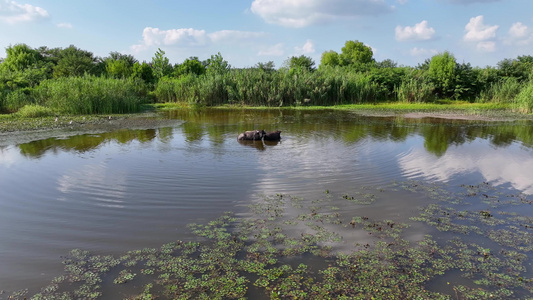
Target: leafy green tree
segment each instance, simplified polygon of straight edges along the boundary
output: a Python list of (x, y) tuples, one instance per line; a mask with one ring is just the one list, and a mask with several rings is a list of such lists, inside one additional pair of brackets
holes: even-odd
[(163, 77), (171, 74), (172, 70), (172, 66), (170, 65), (169, 60), (165, 55), (165, 51), (164, 51), (159, 48), (158, 47), (158, 51), (157, 51), (152, 59), (152, 64), (153, 74), (156, 79), (159, 79)]
[(324, 52), (323, 51), (321, 58), (320, 66), (326, 67), (327, 66), (339, 66), (341, 61), (340, 62), (340, 57), (338, 53), (332, 50)]
[(395, 88), (400, 86), (402, 82), (406, 75), (406, 68), (374, 68), (368, 71), (368, 77), (372, 82), (377, 83), (381, 91), (380, 94), (384, 95), (389, 99), (394, 99), (394, 94)]
[(155, 83), (156, 79), (153, 73), (153, 70), (151, 66), (145, 62), (141, 63), (137, 62), (133, 65), (132, 69), (132, 73), (131, 77), (134, 78), (142, 79), (143, 80), (147, 83)]
[(223, 74), (229, 71), (231, 67), (229, 63), (225, 60), (223, 58), (219, 51), (216, 55), (211, 55), (211, 58), (207, 59), (204, 64), (205, 64), (206, 68), (206, 73), (209, 75), (219, 74)]
[(185, 75), (191, 74), (202, 75), (206, 73), (206, 68), (198, 58), (199, 57), (191, 57), (187, 59), (181, 64), (177, 65), (174, 66), (174, 70), (173, 74), (175, 77), (179, 77)]
[(448, 97), (453, 96), (455, 90), (456, 68), (456, 62), (455, 58), (452, 54), (446, 51), (440, 54), (434, 55), (431, 59), (429, 66), (428, 74), (436, 89), (436, 92), (443, 96)]
[(106, 73), (111, 76), (117, 78), (126, 78), (130, 77), (133, 73), (133, 67), (137, 60), (131, 55), (127, 55), (116, 52), (111, 52), (109, 57), (104, 59), (105, 69)]
[(397, 68), (398, 66), (398, 64), (394, 61), (390, 59), (386, 59), (380, 62), (376, 62), (375, 66), (378, 68)]
[(39, 65), (43, 60), (43, 58), (39, 51), (33, 49), (25, 44), (18, 44), (14, 46), (10, 46), (6, 48), (6, 53), (7, 55), (1, 65), (2, 69), (7, 71), (18, 72), (24, 71), (25, 69), (35, 67)]
[(431, 61), (431, 58), (425, 59), (423, 63), (419, 63), (416, 68), (418, 70), (427, 71), (429, 70), (429, 66)]
[(51, 73), (51, 65), (49, 65), (39, 51), (34, 49), (25, 44), (16, 44), (18, 45), (6, 47), (6, 57), (0, 65), (0, 83), (2, 86), (6, 86), (12, 89), (23, 87), (31, 87), (36, 85), (41, 81), (50, 77)]
[(275, 69), (275, 65), (273, 61), (271, 61), (264, 63), (260, 62), (255, 65), (255, 68), (268, 72), (273, 72)]
[(293, 56), (286, 60), (285, 64), (290, 70), (297, 71), (305, 70), (306, 71), (311, 71), (315, 70), (315, 64), (314, 60), (310, 57), (303, 55), (299, 56)]
[(461, 64), (456, 64), (455, 71), (456, 75), (454, 83), (455, 84), (453, 97), (456, 99), (473, 100), (479, 94), (480, 90), (480, 85), (477, 80), (478, 76), (479, 69), (475, 69), (468, 63), (463, 63)]
[(498, 70), (497, 68), (488, 66), (482, 69), (479, 69), (476, 73), (477, 76), (475, 80), (478, 86), (479, 92), (491, 88), (489, 87), (500, 80), (500, 78), (498, 75)]
[(341, 49), (340, 60), (341, 65), (346, 66), (352, 66), (357, 67), (361, 65), (369, 64), (374, 62), (373, 56), (373, 52), (371, 48), (356, 40), (354, 41), (346, 41), (345, 46)]
[(139, 61), (133, 56), (128, 54), (124, 54), (114, 51), (115, 52), (110, 52), (109, 57), (108, 57), (104, 60), (120, 60), (124, 61), (129, 65), (133, 65)]
[(133, 65), (128, 65), (127, 61), (119, 60), (109, 60), (105, 62), (105, 69), (107, 74), (112, 77), (117, 78), (127, 78), (131, 76), (133, 72)]
[(49, 67), (50, 71), (50, 78), (54, 77), (53, 76), (53, 68), (58, 62), (60, 58), (60, 54), (62, 50), (61, 48), (49, 48), (45, 46), (42, 46), (37, 49), (42, 57), (43, 57), (45, 64)]
[(85, 74), (94, 74), (96, 70), (97, 64), (97, 60), (94, 56), (92, 52), (87, 51), (76, 48), (73, 44), (67, 48), (61, 50), (58, 54), (58, 59), (57, 63), (53, 68), (53, 73), (54, 77), (81, 76)]
[(497, 63), (499, 76), (506, 77), (512, 77), (516, 78), (521, 81), (529, 80), (529, 77), (533, 68), (533, 56), (518, 56), (517, 59), (505, 59)]

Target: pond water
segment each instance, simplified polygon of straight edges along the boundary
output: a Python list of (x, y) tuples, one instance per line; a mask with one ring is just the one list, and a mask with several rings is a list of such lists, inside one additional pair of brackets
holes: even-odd
[[(349, 216), (361, 214), (412, 223), (407, 239), (414, 241), (433, 231), (408, 219), (420, 213), (418, 208), (433, 200), (423, 195), (415, 195), (409, 191), (389, 191), (385, 188), (377, 201), (370, 205), (346, 201), (344, 195), (360, 194), (363, 189), (377, 189), (401, 182), (437, 183), (452, 191), (460, 191), (464, 185), (477, 185), (484, 182), (512, 193), (523, 193), (527, 199), (533, 192), (533, 123), (527, 121), (493, 122), (435, 119), (407, 119), (400, 117), (367, 117), (352, 112), (280, 110), (180, 110), (165, 112), (166, 117), (177, 120), (176, 126), (73, 135), (65, 135), (0, 147), (0, 290), (6, 291), (0, 299), (17, 290), (28, 288), (33, 294), (63, 272), (61, 258), (74, 248), (88, 250), (92, 253), (118, 255), (125, 251), (158, 246), (176, 240), (191, 240), (196, 238), (185, 225), (210, 221), (227, 211), (245, 214), (249, 205), (260, 201), (264, 195), (287, 194), (312, 200), (329, 193), (340, 211)], [(237, 142), (239, 132), (252, 129), (281, 130), (281, 142)], [(366, 243), (369, 236), (346, 234), (345, 245), (355, 241)], [(533, 206), (527, 207), (519, 212), (528, 217), (533, 217)], [(485, 209), (482, 203), (477, 210)]]

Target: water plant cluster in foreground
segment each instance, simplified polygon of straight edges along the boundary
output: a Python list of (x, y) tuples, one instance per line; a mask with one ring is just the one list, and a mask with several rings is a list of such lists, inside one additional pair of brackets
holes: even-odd
[[(3, 297), (9, 299), (96, 299), (102, 297), (109, 299), (404, 299), (524, 299), (533, 297), (533, 281), (530, 256), (533, 250), (533, 217), (519, 213), (531, 211), (533, 201), (526, 195), (512, 194), (506, 189), (485, 183), (455, 187), (410, 181), (380, 187), (364, 187), (349, 193), (334, 194), (328, 190), (314, 200), (283, 194), (266, 196), (252, 205), (247, 213), (225, 213), (217, 219), (204, 224), (191, 224), (189, 229), (199, 237), (195, 240), (171, 242), (160, 247), (129, 251), (118, 257), (92, 254), (80, 249), (72, 250), (64, 260), (65, 273), (33, 296), (26, 289)], [(406, 193), (424, 202), (409, 220), (382, 219), (363, 214), (364, 208), (381, 203), (396, 193)], [(343, 206), (358, 206), (360, 210), (343, 210)], [(412, 239), (413, 233), (424, 233), (420, 238)]]

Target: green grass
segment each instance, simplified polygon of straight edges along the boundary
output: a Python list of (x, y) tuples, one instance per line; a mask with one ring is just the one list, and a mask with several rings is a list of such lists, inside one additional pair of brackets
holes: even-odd
[[(444, 112), (470, 114), (473, 113), (488, 113), (511, 112), (512, 108), (512, 104), (494, 103), (471, 103), (466, 101), (448, 100), (442, 100), (435, 103), (417, 103), (391, 102), (371, 104), (346, 104), (327, 106), (303, 106), (281, 107), (279, 109), (314, 110), (322, 110), (326, 109), (383, 112), (399, 113), (420, 112)], [(238, 105), (223, 105), (221, 106), (216, 106), (217, 109), (233, 109), (237, 108), (254, 109), (272, 109), (272, 107), (264, 106), (251, 107)], [(180, 108), (184, 107), (183, 105), (169, 103), (165, 104), (158, 104), (157, 108), (162, 107), (165, 109)]]
[(346, 109), (365, 109), (388, 110), (413, 111), (437, 111), (458, 110), (462, 111), (477, 110), (504, 110), (512, 108), (509, 104), (491, 103), (471, 103), (464, 101), (443, 100), (436, 103), (410, 103), (398, 102), (371, 104), (343, 105), (335, 106), (335, 108)]
[(44, 117), (48, 117), (56, 115), (55, 111), (50, 108), (34, 104), (30, 104), (32, 105), (26, 105), (17, 111), (16, 115), (25, 118), (33, 118)]

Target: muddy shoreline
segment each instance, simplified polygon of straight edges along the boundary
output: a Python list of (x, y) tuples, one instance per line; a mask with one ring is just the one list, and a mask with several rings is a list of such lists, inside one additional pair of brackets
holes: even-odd
[[(0, 120), (0, 147), (10, 145), (30, 142), (36, 140), (44, 139), (53, 137), (60, 138), (83, 134), (95, 134), (123, 129), (147, 129), (178, 126), (184, 122), (177, 120), (165, 119), (155, 113), (140, 113), (142, 114), (125, 115), (78, 117), (59, 117), (57, 121), (53, 118), (27, 119), (28, 123), (24, 124), (24, 120), (16, 120), (12, 122), (4, 120)], [(13, 127), (8, 126), (13, 124)]]

